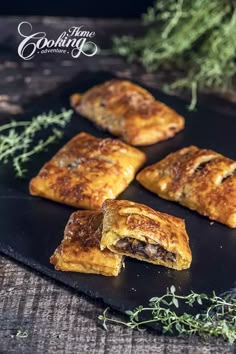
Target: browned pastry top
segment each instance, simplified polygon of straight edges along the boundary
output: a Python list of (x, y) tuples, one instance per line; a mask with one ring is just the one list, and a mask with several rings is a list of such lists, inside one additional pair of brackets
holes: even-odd
[(56, 270), (101, 274), (108, 276), (116, 276), (119, 274), (122, 264), (122, 257), (113, 253), (108, 250), (100, 251), (100, 242), (102, 234), (102, 225), (103, 215), (101, 212), (91, 211), (75, 211), (70, 217), (64, 232), (64, 238), (51, 257), (50, 262), (55, 265)]
[(147, 188), (164, 198), (176, 201), (207, 216), (211, 219), (219, 221), (231, 227), (236, 227), (236, 162), (214, 151), (205, 149), (200, 149), (195, 146), (191, 146), (182, 149), (169, 155), (163, 160), (145, 168), (137, 175), (137, 180)]
[(63, 203), (78, 207), (90, 209), (99, 209), (106, 198), (114, 198), (125, 189), (134, 177), (136, 172), (145, 161), (145, 154), (142, 152), (116, 139), (100, 139), (86, 133), (80, 133), (73, 138), (63, 147), (58, 152), (50, 161), (45, 164), (36, 177), (31, 180), (30, 185), (30, 190), (31, 194), (41, 196)]
[[(161, 246), (166, 251), (174, 254), (176, 258), (176, 263), (158, 258), (149, 260), (151, 263), (164, 265), (176, 269), (185, 269), (189, 267), (192, 259), (188, 236), (186, 232), (184, 220), (171, 215), (154, 210), (146, 205), (125, 200), (106, 200), (103, 205), (102, 209), (104, 214), (101, 244), (102, 248), (107, 247), (111, 250), (120, 253), (116, 247), (118, 240), (129, 240), (134, 239), (145, 243), (146, 244)], [(138, 256), (132, 252), (125, 253), (121, 251), (120, 254), (126, 254), (142, 260), (147, 260), (146, 257)]]
[(118, 80), (114, 79), (104, 83), (100, 85), (100, 91), (98, 86), (96, 86), (88, 91), (87, 90), (86, 97), (83, 99), (90, 101), (90, 102), (100, 100), (102, 99), (103, 106), (109, 109), (114, 109), (119, 108), (123, 110), (123, 115), (128, 118), (135, 114), (141, 115), (146, 119), (150, 118), (154, 114), (160, 112), (161, 108), (160, 106), (153, 104), (153, 102), (155, 99), (149, 92), (141, 87), (130, 82), (125, 80)]
[(83, 210), (85, 211), (78, 211), (73, 213), (70, 218), (66, 226), (65, 231), (64, 243), (68, 242), (72, 242), (76, 243), (82, 247), (83, 249), (87, 249), (95, 247), (100, 247), (101, 234), (102, 230), (102, 226), (103, 214), (98, 212), (89, 211)]
[(156, 238), (160, 242), (164, 242), (167, 240), (172, 243), (176, 243), (180, 232), (185, 229), (183, 220), (174, 216), (154, 210), (146, 205), (125, 200), (106, 200), (103, 205), (104, 212), (113, 215), (118, 215), (112, 219), (112, 228), (121, 232), (124, 231), (124, 235), (131, 234), (144, 234), (150, 237), (152, 236), (155, 241)]
[(93, 121), (98, 125), (114, 134), (119, 136), (132, 145), (149, 145), (173, 136), (184, 127), (184, 119), (172, 109), (161, 102), (156, 100), (149, 92), (141, 87), (126, 80), (116, 80), (114, 79), (93, 87), (82, 95), (78, 94), (71, 95), (71, 105), (80, 113)]

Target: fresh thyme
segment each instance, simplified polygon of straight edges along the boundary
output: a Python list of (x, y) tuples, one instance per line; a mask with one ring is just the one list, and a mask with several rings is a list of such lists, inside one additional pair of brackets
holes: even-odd
[[(9, 123), (0, 126), (0, 162), (7, 164), (11, 161), (17, 177), (23, 177), (27, 170), (25, 166), (26, 162), (28, 162), (32, 156), (46, 149), (48, 145), (53, 143), (63, 135), (63, 129), (70, 120), (72, 115), (72, 110), (62, 110), (62, 112), (58, 114), (51, 112), (39, 115), (28, 121), (12, 121)], [(47, 136), (46, 138), (42, 138), (38, 137), (38, 132), (45, 131)]]
[(124, 36), (120, 38), (114, 38), (113, 43), (113, 51), (117, 54), (124, 56), (130, 61), (136, 61), (141, 63), (147, 71), (155, 72), (162, 68), (164, 69), (175, 68), (182, 73), (180, 78), (175, 79), (172, 83), (163, 87), (173, 91), (178, 89), (187, 88), (192, 91), (192, 101), (189, 108), (193, 109), (196, 105), (197, 101), (196, 93), (200, 90), (203, 90), (211, 88), (223, 91), (231, 87), (231, 82), (233, 77), (236, 73), (236, 6), (234, 1), (230, 0), (156, 0), (153, 6), (147, 10), (147, 13), (143, 15), (143, 25), (146, 29), (146, 33), (141, 38), (135, 38), (131, 36)]
[[(133, 329), (139, 329), (144, 325), (154, 323), (162, 329), (163, 333), (167, 333), (171, 334), (175, 332), (182, 334), (220, 337), (233, 344), (236, 340), (236, 297), (229, 293), (222, 296), (218, 296), (213, 292), (212, 297), (205, 294), (201, 294), (193, 292), (185, 296), (177, 295), (175, 287), (171, 286), (163, 296), (151, 298), (148, 307), (140, 306), (133, 310), (125, 312), (129, 318), (126, 322), (112, 318), (107, 315), (108, 308), (98, 317), (103, 323), (104, 328), (107, 329), (107, 322), (121, 324)], [(181, 313), (178, 308), (181, 303), (185, 308), (189, 309), (195, 307), (197, 308), (197, 314), (192, 314), (187, 312)]]

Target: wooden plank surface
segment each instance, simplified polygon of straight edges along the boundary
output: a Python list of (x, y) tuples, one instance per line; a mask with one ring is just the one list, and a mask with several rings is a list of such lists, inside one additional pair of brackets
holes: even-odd
[[(226, 344), (219, 340), (212, 340), (205, 342), (197, 337), (187, 338), (180, 338), (160, 336), (150, 331), (141, 332), (131, 330), (119, 325), (113, 326), (108, 326), (108, 331), (104, 330), (96, 319), (106, 307), (100, 303), (68, 289), (37, 273), (27, 269), (5, 257), (0, 257), (0, 338), (0, 353), (6, 353), (39, 354), (43, 353), (100, 354), (145, 354), (172, 353), (176, 354), (225, 353), (235, 353), (233, 347)], [(120, 315), (115, 315), (120, 319)]]
[[(109, 332), (104, 331), (99, 324), (97, 317), (106, 308), (103, 304), (76, 293), (5, 257), (0, 255), (0, 354), (11, 353), (33, 354), (42, 353), (71, 353), (88, 354), (113, 353), (120, 354), (143, 353), (181, 353), (185, 354), (216, 353), (236, 353), (236, 348), (218, 340), (204, 340), (194, 337), (185, 337), (177, 338), (158, 335), (154, 332), (148, 331), (143, 332), (133, 331), (122, 326), (109, 326)], [(145, 73), (143, 69), (134, 64), (130, 65), (123, 59), (113, 56), (96, 56), (90, 59), (82, 57), (77, 60), (65, 60), (60, 56), (44, 58), (27, 62), (20, 59), (17, 54), (17, 48), (20, 39), (17, 33), (17, 25), (23, 18), (0, 18), (0, 116), (17, 113), (24, 110), (24, 105), (29, 103), (31, 99), (44, 93), (52, 90), (60, 84), (69, 80), (78, 73), (85, 70), (109, 70), (122, 77), (137, 79), (147, 85), (154, 87), (160, 87), (160, 83), (166, 81), (166, 73), (150, 74)], [(78, 19), (68, 18), (24, 18), (30, 21), (37, 30), (43, 30), (49, 33), (52, 37), (71, 25), (85, 24), (97, 33), (96, 38), (98, 44), (104, 48), (109, 48), (111, 35), (130, 34), (138, 35), (142, 32), (139, 21)], [(231, 94), (229, 102), (222, 100), (217, 96), (203, 95), (200, 101), (205, 101), (218, 111), (234, 114), (235, 106), (232, 101), (235, 94)], [(114, 314), (119, 318), (120, 314)]]

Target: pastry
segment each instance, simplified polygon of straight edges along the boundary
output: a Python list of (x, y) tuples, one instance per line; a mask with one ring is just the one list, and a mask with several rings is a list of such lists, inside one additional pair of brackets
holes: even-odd
[(101, 251), (100, 248), (102, 221), (103, 216), (101, 212), (91, 211), (77, 211), (72, 214), (66, 226), (64, 234), (64, 238), (62, 242), (51, 257), (50, 262), (55, 265), (55, 269), (65, 271), (71, 271), (75, 272), (100, 274), (108, 276), (116, 276), (119, 274), (122, 264), (122, 256), (113, 253), (108, 250)]
[(163, 103), (157, 100), (146, 90), (141, 87), (126, 80), (119, 80), (113, 79), (102, 84), (94, 86), (83, 94), (75, 94), (71, 96), (71, 105), (78, 113), (86, 117), (95, 123), (100, 127), (121, 138), (128, 143), (132, 145), (150, 145), (174, 136), (178, 132), (184, 128), (184, 118), (178, 114), (172, 109)]
[(100, 139), (86, 133), (80, 133), (72, 139), (48, 162), (44, 165), (37, 176), (30, 181), (30, 193), (79, 208), (92, 209), (99, 209), (104, 201), (108, 198), (114, 198), (123, 191), (133, 179), (137, 170), (141, 167), (145, 160), (145, 154), (135, 148), (131, 147), (116, 139)]
[(102, 209), (103, 211), (103, 224), (101, 244), (101, 249), (107, 248), (114, 253), (131, 257), (143, 261), (164, 266), (178, 270), (186, 269), (190, 267), (192, 257), (187, 232), (186, 234), (185, 223), (182, 219), (156, 211), (145, 205), (125, 200), (108, 200), (104, 202)]
[(138, 174), (137, 179), (142, 185), (159, 196), (166, 199), (178, 202), (183, 205), (205, 216), (207, 216), (212, 220), (218, 221), (232, 228), (236, 228), (236, 162), (214, 151), (204, 149), (200, 149), (195, 146), (192, 146), (182, 149), (169, 155), (159, 162), (145, 168)]

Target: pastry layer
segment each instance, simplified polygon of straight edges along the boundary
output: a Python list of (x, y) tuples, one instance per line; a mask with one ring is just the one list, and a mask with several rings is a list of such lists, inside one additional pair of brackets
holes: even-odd
[(169, 155), (159, 162), (145, 168), (138, 174), (137, 179), (142, 185), (159, 196), (163, 198), (177, 202), (208, 217), (212, 220), (218, 221), (232, 228), (236, 228), (236, 162), (214, 151), (205, 149), (200, 149), (195, 146), (192, 146), (182, 149)]
[(132, 145), (150, 145), (174, 136), (178, 132), (184, 128), (184, 118), (178, 114), (172, 109), (163, 103), (157, 100), (146, 90), (141, 87), (126, 80), (117, 80), (113, 79), (102, 84), (94, 86), (83, 94), (75, 94), (71, 96), (71, 104), (77, 112), (91, 120), (99, 126), (113, 134), (122, 138), (123, 140)]
[(125, 200), (107, 200), (103, 205), (103, 226), (101, 244), (102, 249), (107, 248), (115, 253), (132, 257), (141, 260), (179, 270), (186, 269), (190, 267), (192, 256), (189, 244), (188, 236), (185, 228), (185, 224), (183, 220), (173, 216), (153, 210), (145, 205)]
[(100, 251), (100, 244), (103, 214), (101, 212), (91, 211), (77, 211), (72, 214), (66, 226), (62, 243), (59, 245), (50, 259), (50, 262), (55, 265), (56, 270), (101, 274), (108, 276), (116, 276), (119, 274), (122, 264), (122, 256), (113, 253), (108, 250)]
[(134, 178), (137, 171), (145, 161), (145, 154), (137, 149), (128, 145), (117, 139), (100, 139), (86, 133), (80, 133), (73, 138), (63, 147), (58, 152), (51, 160), (44, 165), (37, 176), (30, 181), (30, 194), (39, 196), (80, 208), (91, 209), (99, 209), (104, 201), (108, 198), (114, 198), (126, 189), (129, 184)]

